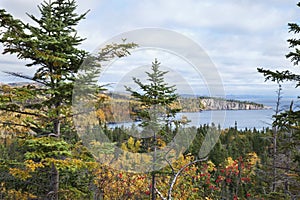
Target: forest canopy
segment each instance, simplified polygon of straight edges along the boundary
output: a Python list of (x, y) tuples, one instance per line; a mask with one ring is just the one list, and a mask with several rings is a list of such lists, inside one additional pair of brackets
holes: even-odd
[[(290, 108), (280, 112), (276, 110), (272, 127), (261, 130), (253, 129), (238, 130), (237, 127), (222, 129), (218, 125), (210, 124), (188, 127), (183, 126), (190, 121), (186, 118), (175, 119), (176, 113), (183, 111), (197, 111), (205, 109), (203, 98), (191, 99), (180, 98), (176, 91), (176, 85), (169, 85), (163, 77), (169, 72), (160, 70), (160, 62), (154, 58), (146, 74), (149, 82), (144, 82), (133, 76), (133, 80), (140, 90), (126, 87), (133, 105), (129, 114), (134, 116), (142, 123), (128, 127), (120, 127), (110, 128), (107, 124), (112, 115), (109, 102), (110, 97), (102, 84), (93, 84), (94, 77), (101, 72), (103, 62), (130, 55), (132, 50), (139, 45), (125, 40), (105, 46), (95, 56), (80, 48), (80, 44), (85, 40), (77, 35), (77, 25), (84, 21), (89, 12), (78, 14), (76, 0), (53, 0), (40, 3), (38, 16), (27, 14), (32, 23), (26, 23), (14, 17), (4, 9), (0, 9), (0, 41), (3, 46), (3, 53), (15, 55), (19, 59), (27, 61), (24, 68), (35, 66), (36, 70), (33, 76), (12, 72), (6, 74), (24, 79), (30, 84), (16, 86), (0, 84), (0, 199), (6, 200), (15, 199), (26, 200), (40, 199), (47, 200), (88, 199), (92, 200), (109, 199), (237, 199), (299, 199), (300, 181), (299, 155), (300, 111), (292, 102)], [(87, 83), (80, 89), (95, 91), (82, 99), (96, 109), (88, 113), (75, 112), (72, 108), (73, 89), (76, 81)], [(281, 89), (280, 84), (286, 81), (293, 81), (299, 87), (299, 75), (288, 70), (280, 72), (258, 68), (265, 78), (279, 84), (277, 109), (280, 104)], [(291, 50), (286, 56), (297, 68), (300, 55), (298, 48), (299, 39), (288, 39)], [(86, 138), (81, 136), (73, 123), (76, 116), (81, 120)], [(297, 38), (300, 31), (298, 24), (289, 23), (289, 31)], [(132, 170), (144, 163), (151, 163), (146, 171), (138, 173)], [(212, 148), (208, 155), (200, 158), (199, 152), (200, 148)], [(131, 133), (138, 133), (142, 128), (149, 138), (136, 137)], [(184, 133), (186, 141), (176, 141), (176, 134), (180, 131)], [(191, 143), (184, 151), (177, 146), (187, 141)], [(116, 103), (121, 113), (123, 100), (121, 95)], [(204, 145), (208, 137), (210, 144), (215, 144), (213, 148)], [(209, 134), (219, 135), (218, 140), (214, 140)], [(104, 158), (108, 163), (99, 162), (99, 158)], [(91, 71), (82, 75), (79, 70)], [(180, 100), (188, 102), (180, 105)], [(91, 151), (91, 146), (99, 152)], [(131, 162), (120, 162), (124, 159)], [(108, 140), (103, 141), (103, 135)], [(169, 149), (170, 144), (175, 144)]]

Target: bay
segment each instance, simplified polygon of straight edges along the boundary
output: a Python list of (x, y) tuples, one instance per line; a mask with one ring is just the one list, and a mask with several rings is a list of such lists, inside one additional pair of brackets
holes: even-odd
[(275, 112), (271, 109), (264, 110), (230, 110), (218, 111), (220, 110), (214, 111), (203, 111), (199, 113), (178, 113), (178, 118), (182, 118), (184, 116), (191, 121), (185, 126), (195, 126), (197, 127), (201, 125), (206, 124), (210, 125), (212, 124), (219, 125), (223, 129), (237, 126), (238, 129), (251, 129), (255, 128), (261, 130), (267, 127), (271, 127), (272, 121), (272, 116)]
[[(276, 102), (276, 97), (264, 96), (254, 96), (246, 95), (240, 96), (237, 95), (226, 98), (229, 99), (233, 99), (243, 101), (247, 101), (259, 103), (263, 104), (267, 106), (271, 107), (271, 109), (258, 110), (224, 110), (206, 111), (196, 112), (178, 113), (176, 117), (177, 119), (186, 118), (189, 120), (189, 123), (185, 125), (186, 127), (193, 126), (198, 127), (205, 124), (209, 125), (213, 124), (218, 125), (223, 129), (237, 126), (237, 130), (252, 129), (262, 130), (265, 128), (271, 128), (273, 119), (271, 117), (275, 114)], [(298, 100), (294, 97), (283, 97), (280, 102), (280, 110), (284, 110), (288, 109), (291, 101), (294, 100), (296, 108), (299, 104)], [(137, 125), (138, 122), (127, 122), (123, 123), (118, 123), (109, 126), (112, 128), (120, 126), (130, 127), (133, 124)]]

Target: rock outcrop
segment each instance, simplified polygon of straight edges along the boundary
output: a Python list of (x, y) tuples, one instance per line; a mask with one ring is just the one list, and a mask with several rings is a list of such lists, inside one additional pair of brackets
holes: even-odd
[(201, 106), (202, 110), (253, 110), (270, 109), (270, 107), (265, 106), (262, 104), (255, 103), (251, 102), (246, 102), (234, 100), (227, 100), (216, 98), (201, 98), (200, 101)]

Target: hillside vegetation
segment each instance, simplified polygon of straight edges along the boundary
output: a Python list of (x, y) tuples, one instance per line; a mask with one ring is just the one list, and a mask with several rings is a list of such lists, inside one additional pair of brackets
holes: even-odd
[[(39, 8), (40, 14), (36, 17), (28, 13), (31, 23), (16, 19), (4, 9), (0, 9), (0, 39), (4, 53), (12, 54), (27, 62), (26, 67), (34, 67), (35, 73), (31, 76), (15, 72), (5, 72), (10, 75), (31, 82), (24, 85), (0, 85), (0, 200), (154, 200), (158, 199), (169, 200), (177, 199), (206, 200), (222, 199), (227, 200), (287, 200), (298, 200), (300, 196), (300, 110), (291, 103), (290, 108), (280, 112), (281, 82), (293, 81), (298, 88), (300, 84), (300, 75), (287, 71), (280, 72), (258, 69), (269, 80), (274, 81), (279, 85), (277, 105), (272, 128), (260, 130), (252, 129), (239, 130), (235, 128), (221, 129), (219, 125), (209, 124), (187, 127), (188, 118), (176, 119), (177, 112), (198, 112), (204, 110), (229, 109), (266, 109), (263, 105), (254, 103), (203, 97), (180, 97), (176, 91), (176, 85), (168, 85), (163, 76), (169, 72), (159, 69), (160, 63), (156, 58), (146, 73), (148, 82), (132, 77), (137, 90), (124, 86), (130, 95), (113, 94), (105, 93), (105, 88), (97, 83), (96, 79), (104, 65), (120, 58), (131, 55), (131, 51), (139, 46), (134, 43), (127, 43), (125, 39), (108, 45), (91, 55), (86, 51), (78, 48), (84, 39), (77, 35), (76, 27), (85, 17), (87, 13), (76, 14), (77, 5), (75, 0), (52, 0), (42, 2)], [(290, 46), (294, 50), (287, 55), (296, 66), (300, 60), (299, 39), (300, 27), (296, 24), (289, 24), (290, 32), (297, 34), (296, 39), (289, 40)], [(130, 127), (108, 127), (107, 122), (139, 120), (139, 125), (134, 124)], [(79, 82), (80, 87), (75, 86)]]
[[(177, 103), (173, 103), (172, 106), (180, 109), (180, 112), (199, 112), (207, 110), (254, 110), (269, 109), (271, 108), (254, 102), (241, 101), (235, 100), (227, 100), (222, 98), (206, 97), (187, 97), (179, 96)], [(136, 120), (135, 113), (139, 110), (140, 104), (139, 102), (129, 96), (129, 95), (124, 94), (108, 93), (104, 95), (108, 96), (100, 106), (105, 116), (106, 121), (111, 122), (124, 122), (129, 121)]]

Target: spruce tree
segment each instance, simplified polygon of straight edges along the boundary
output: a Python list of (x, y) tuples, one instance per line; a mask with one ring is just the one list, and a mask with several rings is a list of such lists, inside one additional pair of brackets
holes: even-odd
[(137, 90), (125, 86), (126, 90), (130, 92), (132, 97), (140, 103), (140, 108), (135, 114), (142, 120), (141, 125), (147, 132), (152, 134), (152, 142), (150, 142), (151, 148), (154, 154), (153, 157), (152, 187), (152, 199), (156, 199), (155, 189), (156, 185), (155, 174), (157, 157), (156, 152), (158, 147), (157, 142), (158, 138), (162, 139), (167, 143), (171, 133), (172, 137), (172, 132), (170, 128), (171, 123), (177, 121), (174, 120), (176, 113), (180, 111), (180, 108), (174, 107), (174, 103), (178, 102), (178, 94), (176, 94), (176, 90), (175, 85), (170, 85), (166, 83), (164, 78), (168, 71), (160, 71), (160, 64), (156, 59), (152, 63), (151, 72), (145, 72), (148, 78), (147, 79), (148, 82), (145, 82), (135, 77), (134, 76), (133, 81), (138, 85), (139, 89)]
[[(94, 56), (89, 55), (87, 51), (78, 48), (84, 39), (77, 35), (76, 27), (80, 21), (84, 19), (87, 13), (77, 14), (76, 11), (77, 6), (75, 0), (53, 0), (51, 1), (44, 1), (38, 8), (40, 12), (40, 18), (27, 14), (33, 23), (27, 24), (15, 18), (3, 9), (0, 10), (0, 41), (4, 47), (3, 54), (15, 54), (19, 59), (23, 59), (27, 61), (26, 67), (31, 67), (35, 66), (37, 68), (33, 76), (21, 74), (16, 72), (5, 72), (11, 75), (29, 80), (29, 85), (18, 87), (1, 86), (0, 99), (0, 110), (11, 113), (22, 115), (22, 122), (16, 123), (13, 121), (2, 121), (3, 124), (9, 124), (13, 126), (23, 126), (30, 130), (29, 133), (34, 133), (35, 137), (51, 136), (61, 139), (68, 139), (68, 141), (76, 141), (76, 136), (72, 124), (72, 114), (71, 109), (73, 86), (84, 60), (90, 64), (88, 68), (97, 67), (94, 71), (98, 70), (102, 66), (96, 63), (123, 56), (130, 54), (127, 49), (133, 48), (136, 44), (112, 44), (101, 50), (98, 55)], [(59, 183), (59, 172), (53, 162), (51, 173), (51, 182), (49, 188), (49, 194), (54, 194), (56, 200), (58, 199)], [(88, 79), (94, 75), (88, 74), (87, 77), (80, 77)]]
[[(133, 81), (137, 84), (139, 88), (142, 92), (136, 91), (129, 87), (125, 86), (126, 90), (130, 92), (133, 98), (141, 103), (140, 107), (142, 108), (137, 112), (137, 116), (141, 118), (143, 126), (147, 126), (152, 121), (158, 122), (159, 118), (157, 117), (163, 117), (159, 119), (166, 122), (166, 118), (175, 117), (176, 113), (181, 110), (173, 104), (178, 102), (178, 95), (176, 92), (176, 85), (169, 86), (169, 84), (165, 82), (164, 77), (169, 71), (160, 71), (160, 63), (156, 60), (152, 63), (151, 72), (145, 72), (148, 77), (147, 81), (150, 83), (144, 83), (139, 79), (133, 76)], [(150, 114), (154, 114), (154, 118), (152, 115)]]
[[(281, 161), (281, 164), (277, 163), (273, 168), (284, 169), (281, 176), (274, 177), (273, 177), (275, 181), (272, 188), (273, 192), (275, 192), (277, 183), (284, 182), (283, 186), (279, 189), (287, 195), (291, 195), (291, 198), (297, 198), (299, 194), (296, 194), (299, 189), (299, 174), (299, 169), (300, 155), (299, 151), (300, 141), (300, 109), (293, 107), (293, 102), (291, 102), (290, 109), (282, 112), (278, 113), (278, 104), (277, 109), (275, 116), (274, 114), (275, 119), (272, 126), (276, 128), (276, 136), (280, 142), (274, 147), (281, 151), (276, 154), (285, 155), (285, 159)], [(297, 74), (289, 70), (280, 71), (276, 70), (276, 71), (260, 68), (258, 68), (258, 72), (262, 73), (265, 77), (265, 81), (270, 80), (277, 83), (279, 85), (284, 82), (289, 81), (295, 82), (296, 89), (300, 86), (300, 74)], [(298, 38), (300, 31), (300, 26), (296, 23), (288, 23), (289, 32), (294, 34), (297, 38), (288, 39), (289, 47), (293, 50), (286, 55), (286, 58), (291, 61), (295, 67), (299, 67), (300, 55), (299, 47), (300, 43), (300, 39)], [(300, 8), (300, 2), (296, 5)], [(295, 174), (289, 177), (287, 174)], [(275, 180), (279, 177), (283, 180)], [(272, 164), (275, 165), (275, 162)], [(276, 173), (273, 174), (276, 176)]]
[[(16, 112), (26, 108), (38, 108), (39, 110), (27, 110), (29, 115), (33, 114), (38, 116), (38, 120), (43, 120), (43, 123), (27, 124), (32, 127), (37, 134), (51, 134), (58, 137), (61, 137), (61, 123), (67, 108), (66, 106), (71, 104), (72, 90), (72, 85), (79, 68), (87, 54), (86, 51), (78, 49), (78, 45), (84, 40), (78, 36), (75, 27), (85, 17), (86, 13), (79, 15), (75, 13), (76, 5), (74, 0), (57, 0), (55, 1), (43, 2), (39, 7), (41, 17), (37, 18), (32, 15), (27, 14), (37, 25), (26, 24), (21, 21), (14, 18), (4, 10), (0, 10), (0, 24), (6, 29), (1, 34), (0, 40), (4, 46), (4, 53), (16, 54), (19, 59), (24, 59), (30, 62), (25, 65), (28, 67), (37, 66), (37, 69), (33, 76), (23, 75), (16, 72), (6, 72), (12, 75), (33, 81), (38, 84), (28, 88), (28, 92), (23, 89), (26, 94), (34, 92), (35, 100), (21, 106), (18, 110), (12, 110)], [(4, 110), (7, 110), (7, 104), (0, 107)]]

